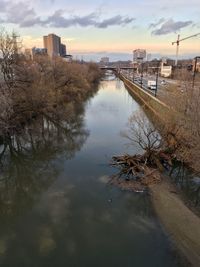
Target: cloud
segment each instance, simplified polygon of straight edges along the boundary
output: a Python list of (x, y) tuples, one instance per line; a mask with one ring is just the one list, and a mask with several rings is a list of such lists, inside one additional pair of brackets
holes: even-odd
[(19, 24), (23, 21), (29, 20), (35, 18), (36, 14), (33, 8), (29, 8), (29, 5), (27, 3), (23, 3), (19, 2), (20, 3), (15, 4), (9, 8), (9, 10), (7, 12), (7, 20), (11, 23)]
[(107, 28), (108, 26), (123, 25), (121, 26), (126, 25), (132, 23), (135, 19), (136, 18), (124, 17), (120, 16), (122, 15), (119, 15), (112, 17), (108, 19), (103, 20), (103, 21), (99, 23), (98, 22), (96, 26), (99, 28)]
[(160, 18), (162, 19), (158, 19), (160, 20), (154, 23), (151, 23), (149, 26), (149, 30), (150, 28), (154, 28), (158, 26), (164, 22), (166, 20), (164, 18)]
[[(181, 29), (193, 24), (193, 21), (189, 20), (190, 21), (178, 21), (176, 22), (172, 19), (168, 19), (170, 20), (165, 21), (160, 27), (152, 31), (152, 34), (155, 35), (163, 35), (171, 33), (176, 33), (176, 32), (181, 30)], [(158, 26), (154, 24), (155, 25), (154, 27)]]
[(85, 27), (93, 25), (93, 27), (96, 23), (96, 18), (99, 16), (95, 13), (91, 13), (85, 16), (72, 16), (68, 18), (64, 17), (64, 11), (62, 10), (56, 10), (54, 14), (50, 16), (45, 20), (42, 23), (43, 26), (48, 26), (52, 27), (63, 28), (73, 26), (80, 26)]
[(0, 8), (0, 13), (4, 15), (4, 18), (1, 19), (1, 22), (4, 23), (10, 23), (17, 24), (21, 27), (27, 27), (31, 26), (40, 21), (40, 18), (37, 16), (35, 11), (34, 8), (30, 7), (29, 3), (25, 2), (21, 2), (13, 3), (10, 1), (2, 0), (4, 1), (0, 0), (0, 4), (1, 10)]
[(64, 17), (64, 11), (62, 10), (57, 10), (53, 15), (48, 17), (47, 20), (42, 22), (43, 25), (48, 26), (60, 28), (63, 28), (73, 26), (79, 26), (84, 27), (93, 26), (97, 28), (106, 28), (112, 26), (123, 26), (129, 24), (135, 20), (134, 18), (126, 17), (120, 16), (122, 15), (117, 15), (107, 19), (101, 20), (100, 17), (100, 13), (98, 13), (94, 12), (84, 16), (79, 16), (75, 15), (68, 18)]
[(7, 0), (0, 0), (0, 8), (1, 6), (0, 14), (4, 14), (3, 19), (1, 17), (1, 22), (6, 23), (11, 23), (19, 25), (21, 27), (30, 27), (36, 25), (46, 27), (65, 28), (73, 26), (77, 26), (84, 27), (92, 26), (98, 28), (106, 28), (112, 26), (124, 26), (132, 23), (135, 19), (131, 17), (124, 16), (118, 15), (105, 19), (101, 20), (101, 11), (93, 12), (83, 16), (74, 15), (68, 16), (65, 15), (65, 11), (61, 9), (57, 10), (46, 18), (43, 19), (42, 17), (37, 15), (35, 9), (30, 6), (30, 2), (20, 1), (22, 2), (13, 3)]

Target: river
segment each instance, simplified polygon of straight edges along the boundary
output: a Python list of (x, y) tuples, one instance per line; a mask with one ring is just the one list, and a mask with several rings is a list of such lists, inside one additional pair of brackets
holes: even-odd
[[(73, 129), (65, 128), (61, 131), (56, 131), (54, 127), (45, 122), (45, 135), (41, 141), (39, 134), (29, 135), (31, 142), (27, 141), (27, 132), (22, 141), (26, 149), (19, 149), (18, 153), (14, 150), (12, 157), (6, 154), (1, 161), (0, 172), (0, 188), (1, 192), (0, 207), (0, 266), (13, 267), (67, 267), (147, 267), (169, 267), (181, 266), (177, 254), (155, 215), (149, 195), (125, 192), (107, 184), (108, 177), (117, 171), (108, 165), (112, 156), (127, 152), (135, 153), (140, 151), (138, 147), (126, 147), (127, 141), (120, 134), (126, 127), (129, 118), (135, 111), (139, 110), (139, 106), (128, 93), (122, 82), (111, 76), (106, 80), (101, 82), (98, 92), (86, 103), (83, 111), (73, 123)], [(16, 147), (17, 139), (13, 141)], [(33, 132), (38, 127), (33, 127)]]

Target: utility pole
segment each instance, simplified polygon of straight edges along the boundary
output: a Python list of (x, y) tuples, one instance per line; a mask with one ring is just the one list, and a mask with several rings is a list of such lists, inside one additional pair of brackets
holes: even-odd
[(178, 35), (177, 42), (176, 53), (176, 57), (175, 66), (177, 66), (178, 62), (179, 49), (180, 39), (180, 35)]
[(129, 80), (131, 80), (131, 69), (129, 69)]
[(192, 88), (194, 88), (195, 80), (196, 73), (197, 63), (198, 59), (200, 59), (200, 56), (196, 56), (198, 57), (195, 57), (195, 63), (193, 77)]
[(157, 68), (156, 79), (156, 84), (155, 97), (157, 97), (158, 84), (159, 72), (159, 68), (160, 60), (157, 64)]
[(143, 86), (143, 61), (141, 64), (141, 89)]

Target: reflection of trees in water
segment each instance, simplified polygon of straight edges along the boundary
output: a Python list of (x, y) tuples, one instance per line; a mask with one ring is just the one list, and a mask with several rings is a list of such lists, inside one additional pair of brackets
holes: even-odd
[(115, 77), (117, 76), (112, 72), (114, 71), (109, 71), (111, 72), (106, 72), (103, 77), (102, 80), (103, 81), (116, 81), (116, 79), (119, 80)]
[(15, 216), (25, 209), (30, 208), (39, 195), (49, 187), (58, 175), (59, 169), (55, 162), (53, 162), (57, 155), (61, 155), (68, 159), (74, 157), (75, 153), (80, 150), (87, 138), (89, 133), (84, 129), (83, 110), (77, 114), (66, 118), (65, 114), (51, 118), (40, 117), (18, 134), (15, 133), (13, 136), (7, 136), (0, 148), (0, 213), (2, 218), (1, 220)]
[(116, 80), (116, 89), (121, 90), (122, 82), (119, 78)]
[(193, 205), (199, 209), (200, 209), (200, 177), (195, 175), (192, 171), (187, 168), (184, 164), (177, 164), (177, 165), (173, 167), (170, 174), (175, 183), (182, 189), (184, 194), (191, 203)]

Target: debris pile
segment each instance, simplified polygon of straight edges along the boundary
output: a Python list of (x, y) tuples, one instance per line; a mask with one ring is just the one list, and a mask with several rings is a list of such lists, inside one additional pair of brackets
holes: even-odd
[(154, 150), (149, 153), (145, 153), (142, 155), (128, 155), (128, 154), (120, 156), (114, 156), (112, 159), (111, 165), (116, 167), (120, 170), (118, 174), (111, 177), (110, 183), (118, 186), (124, 190), (128, 190), (138, 192), (142, 192), (150, 185), (158, 183), (161, 181), (161, 171), (168, 167), (172, 165), (172, 160), (171, 155), (163, 151), (158, 151)]

